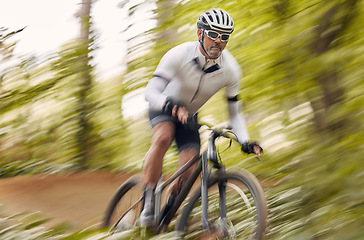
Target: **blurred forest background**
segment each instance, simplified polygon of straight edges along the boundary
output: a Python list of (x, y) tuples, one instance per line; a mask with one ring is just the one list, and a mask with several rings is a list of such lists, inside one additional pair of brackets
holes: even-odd
[[(83, 0), (78, 9), (74, 10), (79, 21), (80, 37), (64, 44), (58, 51), (41, 58), (30, 56), (16, 56), (12, 54), (18, 43), (11, 39), (23, 29), (11, 29), (0, 25), (0, 178), (23, 174), (50, 173), (102, 169), (110, 171), (140, 171), (145, 153), (149, 146), (151, 133), (146, 113), (131, 116), (126, 114), (122, 107), (140, 108), (133, 101), (133, 96), (140, 95), (163, 54), (178, 43), (196, 40), (196, 21), (201, 12), (214, 7), (223, 8), (231, 14), (237, 25), (227, 48), (236, 58), (243, 70), (244, 76), (241, 80), (240, 96), (243, 102), (243, 112), (247, 119), (252, 139), (260, 141), (265, 151), (261, 161), (242, 155), (236, 143), (230, 151), (222, 153), (227, 166), (245, 167), (260, 178), (275, 184), (266, 189), (270, 212), (268, 239), (364, 239), (364, 141), (364, 0), (246, 0), (226, 1), (152, 0), (142, 1), (120, 0), (119, 7), (128, 9), (127, 25), (115, 30), (128, 32), (140, 23), (138, 18), (147, 8), (155, 22), (155, 27), (129, 37), (125, 74), (101, 81), (94, 71), (93, 53), (98, 47), (95, 40), (99, 37), (92, 20), (93, 0)], [(216, 123), (228, 121), (223, 93), (218, 93), (201, 111), (200, 117)], [(166, 172), (175, 166), (176, 152), (171, 148), (166, 157)]]

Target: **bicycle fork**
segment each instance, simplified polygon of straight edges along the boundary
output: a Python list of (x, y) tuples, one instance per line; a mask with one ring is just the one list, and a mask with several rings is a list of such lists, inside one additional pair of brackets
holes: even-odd
[[(208, 180), (210, 176), (210, 171), (208, 171), (207, 160), (206, 156), (202, 156), (202, 169), (201, 192), (202, 215), (201, 219), (202, 225), (203, 230), (207, 230), (209, 228), (208, 215)], [(219, 177), (218, 185), (219, 193), (220, 220), (224, 227), (227, 223), (226, 216), (226, 181), (223, 177)], [(225, 173), (225, 168), (220, 165), (218, 166), (217, 172), (218, 176), (223, 176)]]
[(207, 167), (207, 163), (208, 161), (205, 154), (202, 157), (202, 170), (201, 189), (201, 201), (202, 215), (201, 219), (202, 223), (202, 226), (203, 230), (207, 230), (209, 226), (208, 219), (208, 181), (209, 175)]

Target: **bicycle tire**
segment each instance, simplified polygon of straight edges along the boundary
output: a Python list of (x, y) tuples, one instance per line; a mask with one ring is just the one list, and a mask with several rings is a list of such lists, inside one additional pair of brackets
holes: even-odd
[[(102, 225), (103, 228), (110, 228), (110, 231), (122, 231), (127, 230), (133, 227), (140, 213), (142, 205), (142, 201), (140, 201), (142, 196), (141, 177), (140, 175), (135, 175), (126, 180), (121, 186), (117, 189), (108, 205), (104, 219)], [(127, 214), (126, 212), (132, 205), (136, 205), (131, 208)], [(120, 218), (125, 215), (123, 219)]]
[[(201, 220), (201, 184), (195, 191), (182, 210), (174, 230), (180, 233), (181, 238), (190, 239), (196, 239), (199, 235), (208, 234), (212, 235), (217, 238), (254, 239), (260, 240), (263, 239), (266, 226), (267, 212), (267, 205), (265, 196), (262, 188), (259, 182), (254, 175), (245, 170), (239, 172), (231, 173), (227, 173), (220, 177), (214, 176), (210, 177), (208, 182), (209, 208), (209, 231), (202, 231)], [(220, 181), (227, 181), (226, 188), (226, 207), (228, 223), (223, 228), (219, 225), (221, 222), (219, 218), (220, 215), (219, 210), (219, 197), (217, 183)], [(248, 206), (247, 201), (249, 201), (250, 207)]]

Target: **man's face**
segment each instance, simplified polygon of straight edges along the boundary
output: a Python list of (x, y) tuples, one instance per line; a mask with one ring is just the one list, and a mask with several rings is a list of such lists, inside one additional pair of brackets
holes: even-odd
[[(204, 38), (203, 45), (208, 54), (208, 55), (201, 49), (200, 49), (203, 54), (204, 54), (206, 58), (211, 59), (215, 59), (219, 57), (226, 46), (227, 42), (228, 41), (222, 42), (220, 38), (221, 37), (219, 37), (214, 40), (210, 38), (205, 34)], [(202, 38), (203, 30), (198, 28), (197, 33), (199, 40), (203, 39)]]

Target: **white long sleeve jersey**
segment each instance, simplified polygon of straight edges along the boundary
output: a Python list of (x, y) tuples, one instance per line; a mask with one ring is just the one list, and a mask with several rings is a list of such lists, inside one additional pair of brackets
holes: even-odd
[(246, 127), (245, 120), (239, 112), (239, 105), (238, 101), (232, 101), (232, 99), (236, 99), (239, 91), (239, 81), (241, 77), (241, 71), (240, 67), (232, 55), (225, 49), (218, 59), (206, 61), (204, 55), (200, 52), (199, 47), (200, 42), (197, 41), (184, 43), (173, 48), (164, 55), (154, 73), (154, 77), (150, 81), (147, 86), (145, 93), (145, 98), (148, 103), (151, 110), (161, 111), (168, 97), (184, 105), (191, 114), (196, 113), (215, 93), (224, 88), (227, 99), (229, 99), (228, 104), (228, 110), (232, 127), (240, 142), (242, 143), (249, 140), (249, 136)]

